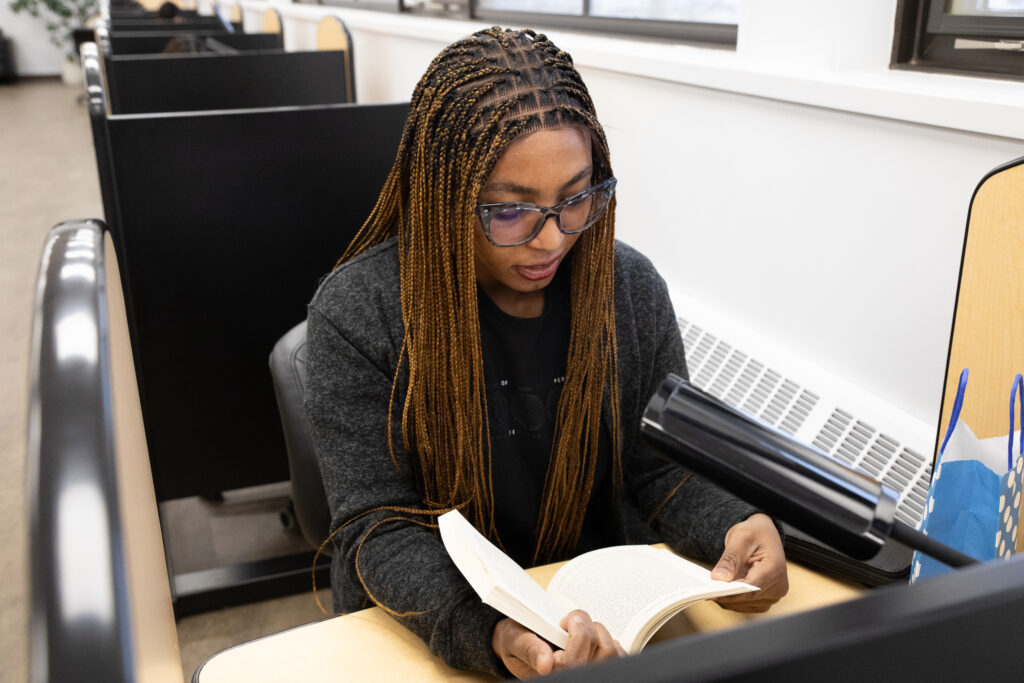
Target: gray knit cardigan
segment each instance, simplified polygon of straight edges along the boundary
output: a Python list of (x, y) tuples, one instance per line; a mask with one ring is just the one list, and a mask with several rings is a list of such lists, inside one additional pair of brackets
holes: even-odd
[[(339, 266), (323, 280), (308, 308), (307, 406), (334, 527), (381, 506), (422, 508), (421, 499), (410, 476), (415, 460), (401, 447), (401, 411), (405, 397), (405, 377), (401, 378), (393, 403), (392, 440), (400, 471), (392, 464), (386, 441), (387, 408), (403, 338), (396, 240), (392, 239)], [(655, 456), (640, 438), (639, 424), (643, 409), (662, 379), (670, 372), (686, 376), (683, 345), (665, 283), (644, 255), (617, 241), (615, 248), (615, 302), (625, 499), (615, 504), (621, 529), (615, 531), (630, 543), (665, 542), (686, 556), (715, 561), (723, 549), (726, 530), (757, 511), (701, 479), (691, 477), (672, 495), (687, 472)], [(356, 553), (362, 538), (358, 569), (367, 588), (380, 603), (401, 614), (399, 620), (428, 644), (430, 650), (451, 666), (508, 675), (491, 646), (492, 630), (502, 615), (482, 603), (452, 563), (438, 537), (430, 529), (403, 521), (383, 523), (367, 535), (382, 520), (400, 515), (384, 510), (363, 515), (335, 536), (331, 575), (336, 611), (348, 612), (371, 605), (356, 572)]]

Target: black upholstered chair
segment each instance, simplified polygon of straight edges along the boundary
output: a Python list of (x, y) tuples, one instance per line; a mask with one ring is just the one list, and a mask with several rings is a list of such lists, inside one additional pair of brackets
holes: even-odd
[[(283, 429), (290, 473), (292, 503), (296, 521), (305, 539), (314, 547), (318, 547), (329, 534), (330, 515), (310, 428), (304, 407), (306, 383), (306, 322), (303, 321), (287, 332), (275, 345), (270, 356), (270, 368)], [(324, 552), (331, 550), (329, 545)]]

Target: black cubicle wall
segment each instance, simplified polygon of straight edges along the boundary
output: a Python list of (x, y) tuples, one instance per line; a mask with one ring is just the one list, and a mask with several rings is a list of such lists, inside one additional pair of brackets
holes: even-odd
[[(116, 31), (108, 34), (112, 55), (158, 54), (167, 49), (169, 42), (182, 34), (173, 33), (139, 32), (125, 32)], [(239, 51), (283, 49), (283, 39), (280, 33), (238, 33), (214, 32), (190, 34), (201, 42), (214, 39), (223, 46)]]
[(395, 155), (407, 107), (403, 104), (347, 105), (175, 114), (110, 116), (107, 121), (120, 224), (111, 226), (128, 292), (130, 320), (147, 437), (159, 501), (288, 479), (288, 468), (267, 358), (277, 338), (305, 317), (305, 307), (319, 279), (326, 274), (372, 209)]
[(138, 49), (121, 54), (153, 54), (162, 53), (171, 40), (206, 39), (214, 39), (221, 40), (225, 37), (247, 35), (239, 33), (233, 34), (221, 29), (203, 29), (185, 32), (149, 31), (124, 31), (114, 30), (106, 32), (106, 40), (102, 41), (106, 44), (105, 53), (106, 55), (119, 53), (113, 47), (115, 39), (133, 41), (146, 40), (140, 44), (148, 48), (160, 44), (161, 48), (156, 50), (146, 49)]
[[(109, 7), (109, 17), (113, 20), (127, 19), (134, 20), (151, 18), (152, 19), (159, 19), (159, 15), (157, 11)], [(193, 18), (200, 16), (197, 10), (188, 10), (179, 8), (177, 12), (176, 16), (186, 19)]]
[(224, 23), (218, 17), (193, 17), (181, 22), (177, 22), (170, 20), (151, 18), (119, 18), (113, 17), (110, 22), (110, 31), (146, 31), (169, 32), (187, 32), (195, 30), (224, 30)]
[(158, 55), (112, 55), (105, 60), (105, 64), (111, 110), (115, 114), (315, 105), (345, 102), (347, 97), (345, 53), (338, 51), (296, 52), (258, 51), (227, 55), (204, 53)]

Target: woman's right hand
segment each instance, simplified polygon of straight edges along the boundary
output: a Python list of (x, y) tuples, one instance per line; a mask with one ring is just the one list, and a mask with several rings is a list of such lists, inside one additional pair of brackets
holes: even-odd
[(587, 613), (582, 610), (575, 610), (564, 617), (560, 625), (570, 634), (566, 650), (553, 650), (550, 644), (513, 620), (506, 618), (496, 624), (492, 637), (492, 647), (512, 674), (521, 680), (570, 668), (591, 662), (623, 656), (626, 654), (620, 644), (614, 640), (603, 625), (592, 621)]

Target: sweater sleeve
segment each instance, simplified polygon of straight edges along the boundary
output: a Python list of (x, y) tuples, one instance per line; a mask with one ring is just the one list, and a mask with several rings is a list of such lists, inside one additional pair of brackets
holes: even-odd
[[(666, 460), (654, 453), (646, 443), (639, 438), (629, 464), (629, 470), (634, 495), (645, 521), (655, 529), (673, 549), (684, 555), (711, 562), (717, 561), (724, 549), (724, 537), (729, 528), (756, 513), (757, 509), (705, 479), (693, 474), (681, 466)], [(683, 357), (682, 342), (677, 328), (673, 323), (674, 335), (670, 329), (659, 349), (656, 366), (662, 367), (651, 379), (646, 396), (652, 396), (661, 380), (671, 371), (686, 378), (684, 360), (682, 366), (671, 367), (673, 359)]]
[(481, 601), (452, 562), (438, 537), (430, 529), (408, 520), (435, 523), (434, 517), (399, 512), (396, 508), (419, 509), (423, 507), (410, 473), (413, 462), (402, 448), (400, 432), (401, 403), (396, 397), (392, 409), (394, 461), (389, 453), (386, 433), (393, 369), (376, 354), (367, 354), (348, 338), (360, 336), (359, 332), (346, 336), (327, 312), (311, 305), (308, 316), (307, 408), (332, 517), (331, 530), (349, 522), (334, 538), (335, 550), (347, 573), (394, 616), (426, 642), (431, 652), (454, 668), (478, 670), (500, 675), (506, 670), (491, 647), (492, 631), (502, 615)]
[(625, 431), (625, 473), (628, 490), (642, 517), (673, 549), (687, 556), (712, 562), (717, 561), (724, 549), (724, 537), (729, 528), (759, 511), (755, 508), (684, 468), (657, 455), (639, 434), (639, 421), (647, 401), (656, 391), (662, 380), (671, 372), (688, 379), (683, 342), (666, 285), (647, 260), (643, 259), (640, 281), (632, 283), (631, 289), (636, 296), (641, 289), (643, 301), (635, 305), (639, 339), (649, 341), (641, 342), (639, 376), (640, 400), (634, 420)]

